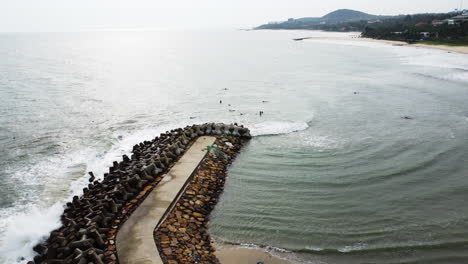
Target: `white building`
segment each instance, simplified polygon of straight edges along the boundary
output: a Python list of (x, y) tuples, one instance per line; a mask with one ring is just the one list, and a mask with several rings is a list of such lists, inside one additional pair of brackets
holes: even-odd
[(445, 19), (447, 20), (443, 20), (449, 25), (454, 25), (455, 24), (455, 20), (453, 19)]
[(430, 32), (420, 32), (420, 33), (423, 39), (424, 38), (429, 38), (430, 36)]
[(468, 14), (464, 15), (459, 15), (452, 18), (452, 20), (457, 21), (467, 21), (468, 19)]

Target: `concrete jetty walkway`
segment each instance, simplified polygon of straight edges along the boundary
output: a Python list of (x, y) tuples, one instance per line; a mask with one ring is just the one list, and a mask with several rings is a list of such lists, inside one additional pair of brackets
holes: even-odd
[(163, 179), (132, 214), (118, 232), (116, 239), (117, 252), (120, 264), (163, 264), (154, 240), (153, 233), (156, 226), (164, 221), (165, 214), (172, 209), (173, 204), (183, 192), (190, 177), (198, 166), (206, 154), (205, 148), (215, 142), (215, 137), (204, 136), (197, 139), (176, 164), (174, 165)]

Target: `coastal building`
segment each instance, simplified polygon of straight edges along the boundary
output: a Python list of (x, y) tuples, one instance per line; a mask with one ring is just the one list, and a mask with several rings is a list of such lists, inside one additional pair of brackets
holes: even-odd
[(432, 25), (437, 26), (442, 25), (445, 23), (443, 21), (439, 20), (433, 20), (432, 23)]
[(430, 35), (430, 32), (420, 32), (420, 34), (422, 38), (422, 39), (426, 39), (430, 37), (431, 33)]
[(455, 24), (455, 20), (453, 19), (445, 19), (443, 22), (449, 25), (454, 25)]
[(468, 21), (468, 14), (463, 14), (465, 15), (460, 15), (452, 17), (452, 18), (455, 22), (459, 22)]
[(422, 21), (418, 23), (414, 26), (418, 27), (427, 25), (427, 23)]

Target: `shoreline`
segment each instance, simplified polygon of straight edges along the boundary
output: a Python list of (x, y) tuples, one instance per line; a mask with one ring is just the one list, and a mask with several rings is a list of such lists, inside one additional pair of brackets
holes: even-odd
[(222, 264), (236, 264), (240, 263), (249, 264), (256, 264), (260, 262), (271, 264), (295, 264), (295, 262), (288, 260), (287, 253), (281, 253), (271, 254), (268, 250), (260, 248), (248, 247), (237, 246), (233, 245), (229, 245), (223, 244), (224, 245), (217, 244), (215, 254), (216, 256)]
[(423, 48), (450, 52), (462, 54), (468, 54), (468, 46), (453, 46), (441, 45), (415, 44), (410, 44), (406, 42), (400, 41), (386, 40), (367, 38), (362, 38), (358, 36), (348, 35), (348, 37), (310, 37), (302, 38), (303, 40), (312, 41), (316, 40), (337, 41), (347, 41), (366, 42), (370, 42), (388, 44), (395, 46), (403, 46), (408, 47)]
[(236, 264), (240, 263), (251, 264), (256, 264), (260, 262), (271, 264), (292, 264), (301, 263), (298, 261), (294, 261), (294, 253), (290, 252), (285, 252), (275, 251), (274, 249), (251, 246), (247, 246), (227, 244), (220, 244), (215, 244), (216, 250), (215, 254), (222, 264)]

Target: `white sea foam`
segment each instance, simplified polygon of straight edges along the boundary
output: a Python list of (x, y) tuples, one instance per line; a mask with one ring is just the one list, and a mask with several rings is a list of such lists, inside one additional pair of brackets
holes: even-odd
[(346, 253), (368, 249), (368, 248), (367, 244), (363, 243), (359, 243), (351, 246), (346, 246), (338, 249), (339, 252)]
[(301, 137), (302, 141), (301, 139), (302, 144), (316, 148), (319, 151), (323, 150), (322, 151), (330, 149), (336, 148), (337, 144), (337, 142), (328, 136), (314, 135), (305, 135)]
[(291, 251), (285, 249), (274, 247), (269, 246), (267, 247), (261, 247), (257, 245), (250, 243), (242, 243), (238, 246), (241, 248), (256, 249), (264, 249), (268, 251), (274, 251), (284, 253), (291, 253)]
[(274, 135), (287, 134), (304, 130), (308, 128), (308, 124), (304, 122), (282, 121), (267, 121), (259, 123), (248, 126), (250, 130), (252, 135), (255, 136)]
[(327, 264), (324, 262), (314, 262), (308, 261), (301, 259), (299, 259), (297, 255), (291, 251), (281, 248), (269, 246), (263, 247), (254, 244), (248, 243), (242, 243), (237, 247), (242, 248), (258, 250), (262, 251), (272, 256), (276, 257), (280, 259), (286, 260), (292, 263), (297, 263), (318, 264)]
[(417, 49), (410, 47), (398, 47), (402, 49), (395, 49), (394, 51), (398, 53), (405, 63), (413, 65), (423, 66), (427, 66), (441, 68), (468, 69), (468, 63), (467, 61), (468, 55), (456, 53), (449, 53), (446, 51), (436, 49), (424, 48), (417, 48)]
[(382, 50), (393, 53), (398, 58), (402, 61), (403, 64), (438, 68), (453, 69), (453, 72), (448, 74), (443, 73), (434, 77), (450, 80), (468, 82), (468, 55), (454, 52), (450, 53), (446, 51), (437, 49), (413, 46), (405, 46), (393, 45), (389, 43), (374, 41), (366, 41), (361, 39), (355, 40), (352, 39), (346, 40), (346, 36), (340, 39), (333, 39), (332, 35), (330, 39), (315, 39), (313, 42), (360, 47), (373, 48)]
[[(64, 188), (70, 190), (60, 197), (51, 197), (47, 190), (45, 192), (46, 198), (37, 193), (33, 194), (38, 199), (29, 199), (28, 194), (24, 192), (22, 201), (31, 201), (23, 204), (18, 204), (13, 207), (0, 209), (0, 263), (25, 263), (35, 255), (32, 247), (47, 237), (49, 233), (60, 226), (60, 216), (63, 212), (63, 205), (70, 200), (73, 195), (82, 195), (82, 190), (88, 183), (87, 171), (93, 171), (97, 179), (102, 179), (103, 175), (114, 160), (121, 160), (123, 154), (129, 155), (133, 146), (145, 140), (150, 140), (161, 133), (179, 126), (175, 125), (166, 125), (156, 128), (137, 131), (118, 131), (113, 134), (114, 142), (110, 150), (95, 149), (87, 147), (59, 157), (50, 157), (43, 161), (38, 162), (35, 166), (14, 172), (13, 178), (22, 181), (37, 182), (41, 181), (36, 175), (47, 175), (51, 173), (70, 173), (70, 168), (81, 167), (81, 176), (66, 186), (61, 182), (50, 182), (44, 185), (52, 190)], [(44, 204), (44, 200), (52, 200), (52, 206)], [(62, 175), (65, 179), (68, 175)], [(48, 181), (47, 176), (43, 180)]]
[(465, 72), (460, 72), (454, 73), (449, 76), (450, 79), (458, 80), (459, 81), (468, 82), (468, 71), (463, 71)]
[(318, 247), (310, 246), (306, 246), (305, 249), (313, 251), (322, 251), (325, 249)]
[[(93, 171), (97, 179), (102, 179), (103, 175), (114, 160), (121, 160), (123, 154), (129, 155), (134, 145), (146, 140), (150, 140), (162, 133), (171, 129), (185, 126), (185, 124), (171, 124), (137, 131), (117, 131), (112, 134), (112, 146), (108, 149), (85, 147), (61, 156), (51, 156), (31, 167), (17, 170), (11, 170), (12, 177), (19, 181), (31, 184), (41, 184), (45, 186), (46, 190), (43, 195), (39, 193), (23, 193), (23, 204), (19, 203), (13, 207), (0, 209), (0, 263), (22, 263), (21, 259), (30, 260), (34, 255), (32, 247), (48, 236), (50, 232), (60, 226), (60, 216), (63, 211), (63, 205), (70, 200), (73, 195), (81, 195), (83, 187), (88, 185), (88, 171)], [(66, 178), (72, 173), (78, 173), (82, 175), (68, 183), (54, 182), (62, 177)], [(51, 196), (50, 193), (64, 188), (69, 191)], [(293, 124), (290, 129), (282, 128), (282, 134), (292, 130)], [(57, 179), (52, 174), (62, 174)], [(38, 175), (45, 175), (43, 178)]]
[(5, 227), (5, 231), (2, 235), (0, 241), (1, 245), (0, 250), (0, 259), (2, 263), (25, 263), (35, 255), (32, 249), (37, 243), (43, 239), (46, 234), (60, 226), (59, 217), (63, 211), (62, 203), (57, 203), (48, 208), (42, 208), (32, 205), (28, 205), (23, 208), (24, 212), (15, 214), (13, 209), (3, 211), (3, 214), (1, 218), (0, 226)]
[[(358, 251), (364, 250), (368, 249), (367, 244), (363, 243), (359, 243), (351, 246), (346, 246), (339, 248), (336, 249), (336, 251), (344, 253), (348, 253)], [(323, 248), (311, 246), (306, 246), (305, 249), (308, 250), (315, 252), (319, 252), (323, 251), (328, 250)], [(333, 251), (335, 251), (334, 249)]]

